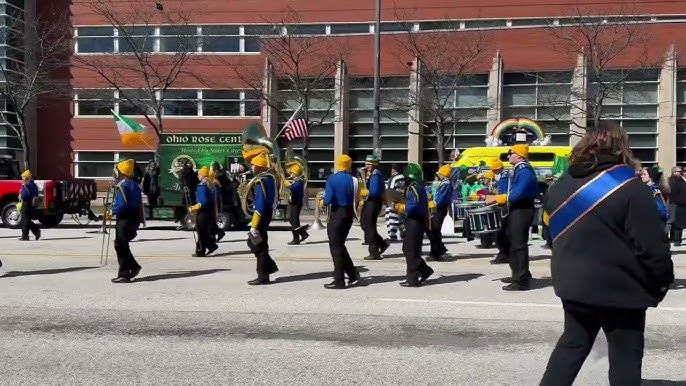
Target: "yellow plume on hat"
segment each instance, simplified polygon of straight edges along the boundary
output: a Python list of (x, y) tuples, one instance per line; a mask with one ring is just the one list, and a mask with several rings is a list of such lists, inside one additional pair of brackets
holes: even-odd
[(336, 161), (336, 169), (340, 171), (346, 171), (351, 169), (352, 165), (352, 161), (351, 157), (345, 154), (344, 154), (340, 156), (339, 156)]
[(269, 161), (266, 154), (262, 153), (252, 158), (252, 160), (250, 161), (252, 165), (264, 168), (268, 168), (269, 166)]
[(440, 167), (437, 173), (439, 176), (446, 177), (446, 178), (450, 177), (452, 169), (450, 166), (451, 165), (444, 165)]
[(202, 166), (198, 171), (198, 175), (199, 175), (202, 177), (209, 177), (210, 171), (210, 169), (206, 166)]
[(515, 144), (517, 145), (513, 145), (511, 149), (512, 153), (519, 155), (519, 156), (524, 158), (528, 158), (529, 146), (530, 145), (524, 144)]
[(130, 177), (133, 175), (135, 164), (135, 160), (131, 159), (127, 159), (118, 163), (116, 166), (116, 168), (119, 172), (125, 176)]
[(489, 168), (492, 170), (499, 170), (504, 168), (503, 162), (501, 160), (497, 159), (493, 160), (492, 159), (489, 163)]
[(299, 165), (294, 165), (289, 169), (289, 173), (293, 174), (294, 175), (298, 176), (300, 175), (302, 171)]
[(32, 175), (31, 171), (27, 169), (27, 170), (22, 173), (21, 176), (23, 178), (30, 179), (28, 180), (32, 179)]

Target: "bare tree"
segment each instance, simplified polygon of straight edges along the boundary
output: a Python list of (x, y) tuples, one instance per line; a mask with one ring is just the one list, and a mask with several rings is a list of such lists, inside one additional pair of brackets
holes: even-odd
[[(111, 87), (118, 91), (120, 103), (127, 103), (137, 115), (142, 115), (158, 135), (164, 132), (163, 121), (165, 102), (168, 92), (176, 82), (183, 78), (189, 78), (203, 82), (204, 80), (188, 69), (194, 54), (198, 51), (199, 39), (196, 27), (189, 25), (189, 16), (181, 3), (175, 9), (165, 6), (131, 2), (114, 4), (106, 0), (91, 0), (89, 4), (91, 10), (117, 30), (118, 54), (88, 55), (75, 55), (74, 59), (78, 66), (97, 74)], [(155, 36), (154, 27), (161, 24), (159, 42)], [(162, 54), (155, 53), (157, 46)]]
[(405, 12), (396, 9), (395, 17), (404, 27), (404, 32), (395, 36), (396, 40), (402, 50), (398, 52), (398, 59), (409, 66), (414, 63), (407, 63), (408, 54), (416, 60), (415, 70), (422, 90), (418, 93), (411, 92), (406, 100), (397, 99), (389, 101), (395, 108), (419, 112), (419, 114), (410, 114), (410, 119), (420, 124), (424, 129), (419, 133), (410, 133), (414, 135), (423, 135), (427, 131), (432, 136), (440, 165), (445, 162), (446, 154), (445, 148), (458, 130), (459, 123), (472, 117), (476, 110), (468, 108), (456, 108), (456, 97), (461, 92), (467, 92), (488, 54), (489, 40), (484, 31), (459, 31), (459, 24), (452, 22), (445, 22), (435, 31), (419, 31), (414, 29), (414, 24)]
[[(609, 105), (622, 103), (622, 94), (631, 94), (633, 98), (643, 99), (645, 103), (652, 99), (648, 94), (642, 94), (639, 86), (630, 82), (643, 78), (643, 74), (647, 72), (653, 73), (662, 66), (664, 57), (657, 57), (650, 52), (651, 37), (646, 24), (642, 23), (648, 18), (637, 13), (632, 3), (621, 3), (617, 8), (603, 12), (593, 11), (577, 6), (568, 17), (560, 18), (559, 24), (547, 27), (551, 38), (550, 43), (555, 51), (572, 59), (584, 56), (588, 80), (588, 87), (572, 87), (567, 97), (561, 97), (560, 93), (556, 93), (542, 103), (551, 106), (566, 106), (576, 113), (587, 116), (586, 122), (581, 123), (573, 122), (581, 131), (595, 128), (601, 119), (620, 118), (619, 114), (608, 108)], [(620, 57), (624, 62), (630, 57), (630, 63), (618, 70), (617, 61)], [(568, 121), (569, 117), (560, 120)]]
[(1, 27), (3, 41), (6, 45), (6, 60), (0, 62), (0, 69), (3, 79), (0, 89), (0, 97), (4, 98), (6, 106), (0, 109), (0, 117), (17, 136), (22, 147), (24, 167), (31, 168), (31, 148), (28, 134), (27, 117), (33, 110), (53, 102), (60, 97), (69, 97), (69, 80), (59, 76), (58, 72), (68, 67), (71, 47), (71, 35), (67, 15), (51, 10), (40, 14), (35, 18), (27, 18), (23, 12), (15, 17), (5, 16), (5, 25)]
[[(350, 50), (344, 39), (324, 36), (308, 30), (311, 26), (301, 24), (300, 13), (288, 7), (277, 19), (263, 19), (267, 27), (247, 27), (246, 35), (259, 36), (260, 50), (266, 57), (278, 81), (277, 87), (269, 87), (263, 70), (241, 60), (227, 62), (234, 75), (248, 87), (256, 92), (267, 106), (282, 112), (285, 108), (296, 109), (301, 105), (303, 118), (313, 127), (334, 119), (334, 108), (339, 99), (333, 91), (335, 75), (338, 65), (348, 57)], [(308, 141), (303, 142), (303, 153), (306, 153)]]

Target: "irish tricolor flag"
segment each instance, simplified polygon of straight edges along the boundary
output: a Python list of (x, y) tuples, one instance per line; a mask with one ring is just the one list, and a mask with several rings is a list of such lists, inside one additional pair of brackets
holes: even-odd
[(131, 146), (139, 146), (144, 144), (150, 146), (151, 140), (146, 133), (146, 127), (131, 119), (118, 114), (112, 109), (112, 113), (123, 144)]

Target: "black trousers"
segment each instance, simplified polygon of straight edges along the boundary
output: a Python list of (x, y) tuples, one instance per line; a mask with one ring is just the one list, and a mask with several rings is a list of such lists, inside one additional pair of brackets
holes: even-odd
[(436, 207), (435, 212), (431, 218), (431, 228), (426, 230), (427, 237), (429, 238), (431, 248), (430, 253), (432, 257), (437, 258), (444, 254), (447, 250), (442, 240), (442, 235), (441, 231), (442, 225), (448, 213), (448, 207)]
[(547, 246), (552, 246), (552, 238), (549, 231), (549, 227), (545, 225), (543, 225), (542, 228), (542, 235), (545, 240)]
[(131, 278), (131, 271), (141, 268), (135, 259), (130, 249), (130, 243), (137, 235), (137, 230), (139, 225), (138, 221), (123, 218), (121, 219), (117, 219), (115, 227), (116, 234), (115, 235), (114, 248), (116, 252), (119, 266), (118, 277), (125, 278)]
[(422, 250), (423, 238), (426, 226), (424, 218), (408, 217), (405, 223), (405, 236), (403, 242), (402, 250), (406, 258), (406, 274), (407, 282), (413, 284), (418, 283), (420, 275), (425, 276), (430, 269), (422, 257)]
[(272, 209), (267, 209), (265, 214), (263, 214), (257, 227), (257, 230), (262, 240), (259, 244), (254, 245), (248, 237), (247, 243), (249, 248), (256, 258), (256, 268), (258, 279), (268, 279), (270, 275), (278, 270), (276, 263), (271, 257), (269, 253), (268, 236), (268, 229), (273, 216)]
[(361, 218), (360, 224), (364, 234), (364, 240), (368, 245), (368, 249), (370, 256), (379, 257), (384, 240), (379, 234), (377, 230), (377, 221), (382, 207), (382, 203), (380, 199), (370, 199), (365, 201), (360, 214)]
[(561, 386), (572, 385), (586, 358), (590, 352), (598, 332), (602, 328), (606, 336), (608, 344), (609, 374), (610, 386), (639, 386), (641, 382), (641, 371), (644, 348), (644, 337), (646, 309), (620, 309), (594, 306), (563, 300), (564, 316), (564, 331), (551, 355), (540, 386)]
[(291, 229), (293, 237), (293, 241), (299, 242), (301, 237), (305, 231), (305, 228), (301, 229), (300, 220), (300, 213), (303, 206), (302, 202), (294, 204), (291, 204), (289, 210), (289, 221), (291, 225)]
[(529, 232), (533, 222), (534, 216), (534, 207), (528, 208), (511, 208), (508, 215), (504, 218), (506, 225), (506, 239), (508, 251), (508, 259), (512, 274), (513, 281), (520, 284), (527, 285), (532, 276), (529, 270), (529, 253), (528, 248)]
[(39, 226), (32, 221), (36, 218), (36, 209), (28, 203), (24, 203), (20, 212), (21, 214), (21, 229), (22, 233), (21, 235), (22, 239), (29, 239), (29, 231), (35, 236), (39, 233)]
[(209, 249), (214, 249), (216, 246), (216, 240), (215, 236), (218, 229), (216, 222), (215, 214), (212, 212), (213, 208), (210, 210), (200, 210), (197, 215), (196, 222), (196, 229), (198, 236), (198, 243), (196, 246), (196, 253), (201, 256), (204, 256)]
[(358, 274), (350, 255), (345, 245), (346, 240), (353, 223), (353, 208), (341, 207), (331, 207), (330, 219), (327, 225), (327, 233), (329, 241), (329, 247), (334, 266), (333, 280), (338, 283), (344, 283), (345, 275), (350, 279), (358, 275)]

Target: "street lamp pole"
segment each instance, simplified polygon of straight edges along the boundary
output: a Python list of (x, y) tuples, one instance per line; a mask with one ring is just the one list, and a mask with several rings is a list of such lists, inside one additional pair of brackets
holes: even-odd
[(381, 4), (381, 0), (376, 0), (376, 15), (374, 31), (374, 54), (375, 58), (374, 67), (374, 99), (373, 122), (373, 152), (377, 155), (381, 156), (380, 141), (380, 129), (379, 125), (380, 121), (380, 38)]

